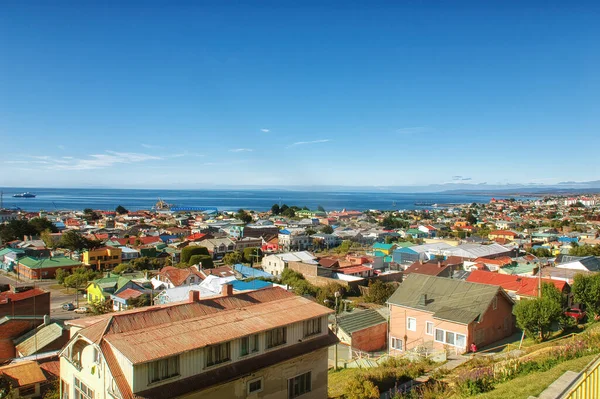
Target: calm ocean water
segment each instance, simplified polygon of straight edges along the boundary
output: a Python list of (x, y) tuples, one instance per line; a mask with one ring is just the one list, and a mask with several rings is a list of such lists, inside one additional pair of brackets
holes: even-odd
[[(320, 204), (327, 210), (340, 210), (344, 208), (356, 210), (378, 209), (382, 210), (403, 209), (416, 209), (415, 202), (428, 202), (441, 204), (450, 203), (459, 203), (488, 202), (492, 196), (476, 195), (460, 195), (437, 193), (399, 194), (395, 193), (335, 192), (322, 192), (275, 190), (202, 190), (98, 189), (4, 188), (3, 193), (4, 208), (18, 207), (26, 211), (80, 210), (87, 208), (106, 210), (114, 210), (119, 204), (130, 210), (150, 209), (160, 198), (170, 204), (181, 206), (203, 206), (216, 207), (220, 210), (252, 209), (261, 211), (270, 209), (273, 204), (278, 203), (316, 209)], [(12, 198), (13, 194), (28, 191), (36, 194), (37, 198)]]

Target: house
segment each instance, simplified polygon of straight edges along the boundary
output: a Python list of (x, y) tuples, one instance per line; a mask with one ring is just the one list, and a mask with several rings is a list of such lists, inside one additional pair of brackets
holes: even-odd
[(452, 257), (445, 259), (434, 259), (427, 261), (419, 261), (412, 264), (404, 270), (404, 276), (408, 275), (412, 273), (418, 273), (432, 276), (447, 277), (452, 277), (454, 271), (462, 268), (463, 264), (462, 258)]
[(259, 278), (270, 279), (270, 280), (276, 277), (271, 274), (266, 272), (252, 267), (245, 266), (241, 264), (237, 264), (233, 266), (236, 273), (243, 279), (248, 278)]
[(227, 253), (235, 251), (235, 242), (228, 238), (215, 238), (213, 239), (208, 239), (197, 242), (192, 245), (196, 245), (207, 248), (207, 249), (212, 255), (214, 259), (219, 259), (223, 257)]
[(41, 398), (41, 387), (47, 380), (40, 366), (34, 361), (28, 361), (18, 362), (0, 367), (0, 376), (4, 377), (10, 384), (13, 390), (8, 394), (7, 399), (28, 398)]
[(195, 398), (271, 397), (276, 398), (325, 398), (327, 394), (328, 347), (339, 341), (327, 327), (327, 318), (333, 311), (308, 299), (275, 287), (234, 294), (231, 285), (224, 285), (221, 297), (201, 299), (196, 291), (192, 291), (188, 301), (69, 321), (73, 332), (72, 338), (60, 354), (60, 381), (61, 391), (78, 398), (96, 398), (96, 393), (123, 399)]
[(44, 323), (45, 316), (40, 315), (32, 316), (8, 316), (0, 317), (0, 364), (4, 364), (17, 356), (14, 340), (33, 330), (38, 326)]
[(121, 263), (122, 255), (122, 248), (106, 246), (105, 247), (90, 249), (83, 252), (83, 263), (90, 266), (95, 270), (110, 270)]
[(512, 231), (506, 230), (493, 230), (495, 231), (491, 231), (488, 235), (489, 240), (495, 240), (499, 239), (511, 241), (518, 237), (518, 234)]
[(188, 268), (181, 269), (171, 266), (164, 266), (151, 280), (152, 286), (156, 289), (161, 287), (166, 288), (170, 288), (198, 283), (204, 279), (204, 275), (201, 274), (197, 266), (192, 266)]
[(290, 228), (278, 231), (278, 242), (279, 246), (285, 250), (299, 250), (299, 251), (308, 249), (312, 244), (312, 239), (305, 232), (304, 228), (299, 228), (295, 229)]
[[(142, 290), (130, 288), (123, 288), (110, 295), (110, 299), (113, 305), (112, 308), (115, 312), (131, 309), (132, 305), (132, 301), (134, 301), (145, 295), (145, 290)], [(150, 304), (149, 299), (147, 304)], [(147, 296), (150, 298), (150, 295)]]
[(0, 270), (5, 270), (11, 272), (13, 271), (16, 264), (19, 258), (25, 256), (25, 251), (21, 249), (8, 247), (4, 249), (0, 250)]
[(110, 299), (112, 295), (116, 294), (126, 289), (132, 289), (144, 293), (145, 288), (131, 279), (115, 274), (108, 273), (106, 276), (89, 282), (86, 288), (86, 297), (89, 302), (104, 302)]
[(406, 278), (387, 302), (390, 309), (390, 342), (389, 346), (391, 354), (414, 349), (425, 346), (434, 349), (452, 348), (458, 353), (467, 352), (473, 343), (479, 348), (493, 343), (513, 334), (514, 322), (512, 313), (513, 301), (501, 287), (467, 282), (453, 279), (429, 276), (413, 273)]
[(318, 246), (322, 248), (333, 248), (341, 244), (342, 241), (337, 235), (324, 233), (316, 233), (318, 234), (311, 235), (310, 238), (313, 239), (313, 242), (318, 242)]
[(377, 242), (375, 243), (374, 243), (372, 248), (374, 253), (375, 252), (377, 251), (381, 252), (386, 255), (391, 255), (396, 246), (395, 244), (389, 244)]
[(301, 251), (299, 252), (291, 252), (274, 254), (263, 257), (261, 263), (263, 271), (275, 276), (281, 276), (282, 271), (287, 267), (287, 263), (292, 261), (297, 262), (316, 264), (316, 257), (309, 252), (305, 251)]
[(124, 262), (128, 262), (132, 260), (140, 257), (140, 251), (136, 249), (124, 246), (120, 247), (121, 253), (121, 261)]
[(545, 279), (541, 279), (535, 278), (501, 274), (485, 271), (476, 270), (471, 272), (466, 281), (474, 283), (487, 284), (501, 287), (515, 300), (519, 300), (523, 298), (534, 298), (539, 296), (539, 291), (540, 283), (549, 283), (554, 285), (562, 293), (567, 295), (570, 291), (570, 286), (566, 282), (557, 280)]
[(415, 245), (408, 247), (399, 248), (393, 251), (392, 257), (394, 262), (401, 265), (404, 264), (411, 264), (420, 260), (428, 260), (431, 256), (430, 254), (434, 253), (436, 254), (448, 249), (453, 248), (452, 246), (444, 242), (435, 243), (419, 245)]
[(82, 266), (81, 262), (65, 257), (35, 258), (31, 257), (25, 257), (20, 259), (19, 259), (16, 267), (16, 271), (19, 276), (31, 279), (51, 279), (55, 278), (56, 269), (60, 269), (68, 271)]
[(596, 272), (600, 271), (600, 259), (594, 256), (588, 256), (584, 257), (576, 256), (570, 256), (562, 255), (557, 258), (555, 267), (561, 269), (567, 269), (585, 271), (592, 272)]
[(352, 349), (367, 352), (373, 352), (382, 350), (387, 347), (387, 335), (388, 325), (387, 318), (382, 315), (380, 310), (368, 309), (369, 310), (355, 311), (338, 317), (337, 322), (337, 330), (336, 334), (342, 343), (349, 345)]
[(513, 250), (496, 243), (488, 245), (474, 244), (464, 244), (443, 250), (442, 253), (447, 256), (456, 256), (469, 259), (484, 258), (492, 259), (502, 257), (510, 256), (513, 254)]
[(8, 291), (0, 292), (0, 318), (6, 316), (41, 316), (50, 314), (50, 293), (40, 288), (26, 287), (13, 287)]
[(21, 336), (14, 340), (16, 352), (16, 356), (21, 357), (25, 357), (61, 349), (66, 344), (69, 339), (69, 331), (58, 323), (50, 323), (48, 317), (46, 317), (43, 324), (31, 331)]
[(262, 245), (262, 240), (259, 236), (259, 238), (251, 237), (245, 237), (235, 241), (235, 245), (234, 250), (237, 251), (243, 252), (244, 249), (249, 248), (260, 248)]

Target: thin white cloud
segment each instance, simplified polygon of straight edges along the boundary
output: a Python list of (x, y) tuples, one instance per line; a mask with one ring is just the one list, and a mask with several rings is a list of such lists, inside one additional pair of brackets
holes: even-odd
[(144, 143), (140, 145), (143, 147), (149, 149), (153, 149), (160, 148), (160, 146), (156, 145), (148, 144)]
[(253, 150), (254, 149), (244, 148), (238, 148), (234, 149), (231, 149), (228, 151), (233, 152), (252, 152)]
[(261, 131), (265, 133), (269, 133), (270, 131), (270, 129), (262, 128), (264, 129), (260, 129)]
[(77, 158), (69, 157), (55, 158), (48, 156), (32, 156), (32, 158), (40, 160), (32, 162), (43, 164), (47, 169), (58, 170), (89, 170), (107, 168), (119, 164), (129, 164), (143, 162), (151, 160), (163, 160), (163, 157), (140, 153), (107, 151), (105, 153), (97, 154), (92, 154), (85, 158)]
[(6, 164), (25, 164), (29, 163), (28, 161), (16, 160), (6, 160), (2, 162)]
[(65, 146), (61, 144), (62, 145), (57, 145), (58, 148), (62, 150), (65, 150), (66, 147)]
[(320, 143), (324, 143), (332, 141), (333, 140), (327, 139), (319, 139), (321, 140), (306, 141), (302, 141), (293, 143), (287, 148), (300, 145), (316, 144)]

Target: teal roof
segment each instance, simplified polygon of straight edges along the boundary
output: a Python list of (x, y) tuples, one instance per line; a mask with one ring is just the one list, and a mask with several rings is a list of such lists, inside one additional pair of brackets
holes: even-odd
[(374, 251), (374, 253), (373, 253), (375, 257), (383, 257), (387, 256), (384, 252), (378, 251)]
[(394, 244), (390, 244), (380, 243), (378, 242), (373, 245), (373, 249), (377, 249), (390, 250), (394, 247)]
[(81, 262), (73, 260), (69, 258), (65, 257), (61, 257), (43, 258), (41, 259), (29, 257), (26, 257), (19, 260), (19, 263), (32, 269), (36, 269), (55, 268), (77, 266), (81, 265)]
[(507, 274), (515, 275), (520, 274), (528, 274), (532, 273), (534, 269), (538, 266), (537, 265), (532, 263), (519, 263), (515, 264), (503, 267), (502, 270)]
[(24, 253), (25, 251), (21, 249), (11, 248), (6, 248), (1, 250), (0, 251), (0, 256), (3, 256), (10, 253)]

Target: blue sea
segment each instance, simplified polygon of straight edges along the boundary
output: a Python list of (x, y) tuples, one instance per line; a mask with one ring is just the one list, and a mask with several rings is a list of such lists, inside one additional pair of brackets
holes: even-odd
[[(81, 210), (88, 207), (97, 210), (114, 210), (119, 204), (130, 210), (150, 209), (160, 199), (177, 206), (196, 206), (215, 207), (220, 210), (237, 210), (241, 208), (260, 211), (269, 210), (274, 203), (292, 205), (314, 209), (320, 205), (329, 211), (343, 209), (364, 211), (369, 209), (396, 210), (421, 208), (414, 204), (420, 202), (443, 204), (454, 203), (475, 203), (489, 202), (491, 196), (479, 195), (436, 193), (407, 193), (373, 192), (339, 192), (276, 190), (171, 190), (149, 189), (106, 189), (48, 188), (3, 188), (3, 204), (5, 208), (18, 208), (28, 211)], [(12, 198), (13, 194), (27, 192), (35, 193), (37, 198)]]

